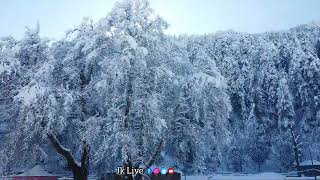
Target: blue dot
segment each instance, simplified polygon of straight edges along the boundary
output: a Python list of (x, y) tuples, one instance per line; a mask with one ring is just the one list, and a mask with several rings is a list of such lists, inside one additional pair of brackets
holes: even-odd
[(146, 173), (150, 175), (151, 174), (153, 173), (153, 169), (152, 168), (148, 168), (146, 172)]
[(167, 169), (165, 168), (161, 168), (161, 174), (163, 175), (167, 174)]

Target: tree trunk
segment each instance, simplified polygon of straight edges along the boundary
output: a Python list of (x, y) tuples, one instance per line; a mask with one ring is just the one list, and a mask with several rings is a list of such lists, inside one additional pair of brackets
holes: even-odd
[(294, 157), (296, 164), (296, 166), (299, 178), (301, 175), (300, 169), (299, 156), (299, 149), (298, 145), (299, 147), (297, 140), (297, 138), (294, 133), (293, 128), (294, 127), (290, 127), (289, 130), (291, 134), (292, 138), (293, 147), (294, 151)]
[(87, 180), (88, 176), (88, 173), (86, 172), (81, 168), (77, 168), (77, 169), (72, 170), (73, 176), (74, 179), (77, 180)]
[(86, 180), (88, 179), (89, 171), (89, 147), (87, 143), (85, 142), (83, 142), (82, 152), (81, 163), (77, 162), (77, 161), (69, 149), (64, 148), (54, 134), (50, 133), (49, 132), (48, 137), (49, 139), (56, 150), (57, 152), (65, 158), (68, 164), (68, 166), (71, 170), (73, 174), (74, 179), (77, 180)]
[[(164, 145), (164, 143), (163, 139), (161, 139), (159, 144), (155, 152), (151, 157), (150, 159), (147, 163), (143, 168), (145, 170), (147, 170), (149, 168), (159, 159), (161, 151)], [(136, 180), (141, 180), (143, 175), (142, 174), (138, 174), (134, 177), (130, 176), (126, 178), (129, 180), (133, 179)], [(132, 168), (133, 166), (131, 161), (127, 161), (127, 163), (125, 163), (124, 167), (126, 168), (128, 166)], [(138, 168), (137, 166), (136, 168)]]

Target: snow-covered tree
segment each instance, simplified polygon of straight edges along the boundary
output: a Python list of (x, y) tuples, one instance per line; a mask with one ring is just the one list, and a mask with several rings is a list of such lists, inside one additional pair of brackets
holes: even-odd
[(284, 74), (282, 78), (280, 78), (280, 79), (277, 91), (277, 105), (278, 125), (279, 128), (284, 128), (286, 129), (290, 124), (294, 123), (294, 116), (295, 118), (293, 103), (293, 98), (290, 91), (289, 90), (287, 79)]
[[(7, 74), (3, 76), (6, 80), (9, 86), (0, 86), (8, 89), (0, 92), (7, 93), (8, 100), (5, 106), (7, 106), (6, 110), (9, 115), (10, 121), (8, 124), (8, 129), (12, 129), (6, 133), (7, 143), (9, 157), (12, 158), (10, 162), (15, 162), (16, 155), (20, 153), (20, 158), (24, 160), (31, 158), (32, 160), (23, 162), (28, 165), (40, 160), (38, 159), (42, 156), (41, 149), (37, 144), (36, 139), (28, 138), (25, 134), (21, 133), (26, 130), (24, 120), (28, 115), (28, 111), (25, 111), (19, 106), (24, 104), (14, 101), (19, 95), (23, 96), (27, 99), (26, 104), (31, 103), (34, 97), (33, 91), (29, 92), (25, 92), (23, 87), (27, 84), (33, 83), (32, 79), (41, 66), (48, 60), (48, 49), (47, 41), (40, 38), (39, 33), (39, 25), (36, 30), (31, 29), (27, 29), (24, 38), (18, 41), (10, 40), (6, 47), (6, 52), (9, 52), (6, 57), (7, 63), (12, 68), (7, 68)], [(12, 164), (13, 167), (20, 166), (21, 162), (17, 164)], [(34, 143), (34, 147), (30, 145)]]
[[(191, 61), (193, 68), (192, 75), (186, 79), (180, 90), (179, 100), (175, 112), (175, 117), (171, 124), (172, 131), (175, 132), (172, 139), (173, 156), (177, 158), (178, 166), (181, 166), (187, 173), (196, 172), (200, 172), (204, 170), (205, 164), (207, 164), (207, 170), (211, 171), (217, 169), (221, 160), (221, 154), (224, 144), (228, 144), (229, 140), (225, 138), (229, 136), (229, 132), (227, 129), (228, 124), (227, 120), (230, 109), (231, 109), (228, 95), (226, 93), (226, 89), (227, 87), (224, 79), (217, 68), (213, 60), (201, 49), (197, 49), (191, 57)], [(215, 158), (209, 158), (216, 154)], [(211, 138), (205, 138), (209, 135)]]
[[(287, 172), (293, 169), (294, 165), (294, 151), (292, 147), (291, 136), (292, 135), (288, 132), (290, 131), (282, 131), (281, 134), (277, 135), (277, 137), (273, 138), (275, 142), (272, 142), (273, 145), (271, 157), (270, 159), (274, 162), (275, 166), (278, 167), (277, 171), (282, 172)], [(290, 125), (290, 124), (285, 128), (288, 129)]]
[(254, 103), (249, 117), (249, 123), (247, 129), (248, 134), (250, 138), (249, 140), (248, 151), (249, 155), (251, 158), (257, 165), (258, 166), (257, 171), (259, 172), (261, 171), (261, 167), (266, 160), (269, 156), (271, 151), (271, 139), (270, 135), (266, 132), (267, 129), (263, 123), (259, 120), (255, 114), (255, 106)]
[(246, 134), (238, 129), (233, 133), (231, 142), (230, 142), (228, 154), (229, 168), (233, 171), (238, 172), (243, 172), (245, 168), (246, 158), (248, 154), (247, 152), (248, 148), (248, 138), (244, 135)]
[[(97, 28), (98, 32), (102, 32), (112, 40), (112, 46), (103, 60), (101, 64), (101, 81), (97, 87), (97, 91), (106, 90), (108, 93), (105, 98), (106, 105), (108, 109), (108, 113), (105, 117), (97, 119), (91, 119), (89, 123), (93, 126), (97, 125), (104, 127), (99, 133), (91, 135), (93, 139), (100, 139), (100, 144), (95, 151), (95, 163), (101, 163), (111, 170), (129, 160), (132, 161), (134, 166), (145, 166), (145, 165), (164, 137), (164, 132), (166, 128), (166, 122), (160, 110), (160, 102), (161, 96), (154, 88), (157, 68), (161, 60), (161, 53), (163, 33), (163, 29), (167, 26), (165, 22), (154, 14), (147, 1), (137, 1), (132, 0), (118, 2), (107, 17), (99, 21)], [(111, 161), (105, 159), (106, 157), (111, 159)]]

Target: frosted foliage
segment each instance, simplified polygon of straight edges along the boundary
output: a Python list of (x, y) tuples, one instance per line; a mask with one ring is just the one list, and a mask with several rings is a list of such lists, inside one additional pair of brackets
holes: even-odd
[(116, 3), (111, 12), (97, 22), (87, 19), (66, 33), (65, 37), (58, 41), (49, 41), (39, 36), (40, 28), (26, 30), (25, 36), (19, 40), (9, 37), (0, 39), (0, 142), (0, 173), (9, 174), (14, 171), (40, 164), (57, 173), (64, 173), (65, 161), (55, 152), (48, 139), (48, 133), (55, 134), (60, 143), (71, 151), (78, 160), (81, 155), (83, 141), (90, 145), (90, 173), (97, 174), (112, 172), (130, 158), (136, 167), (144, 167), (159, 146), (159, 142), (164, 142), (155, 165), (171, 166), (188, 174), (234, 171), (240, 172), (275, 171), (285, 172), (294, 169), (292, 165), (293, 157), (288, 151), (293, 149), (288, 128), (293, 127), (294, 133), (300, 136), (302, 154), (301, 161), (310, 159), (306, 145), (310, 145), (314, 160), (319, 161), (320, 88), (320, 40), (320, 27), (316, 24), (303, 25), (286, 31), (257, 34), (240, 33), (231, 31), (195, 36), (183, 35), (176, 37), (163, 33), (168, 25), (162, 18), (155, 14), (146, 0), (124, 0)]

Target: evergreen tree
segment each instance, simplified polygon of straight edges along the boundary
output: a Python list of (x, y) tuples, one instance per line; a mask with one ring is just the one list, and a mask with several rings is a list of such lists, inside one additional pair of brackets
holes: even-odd
[(233, 133), (233, 137), (231, 141), (228, 153), (228, 160), (230, 161), (230, 165), (229, 165), (232, 171), (239, 172), (243, 172), (245, 168), (246, 158), (248, 153), (247, 152), (248, 148), (246, 147), (248, 146), (247, 142), (248, 138), (245, 137), (244, 133), (239, 131), (240, 130), (235, 130), (237, 131)]
[[(272, 143), (273, 145), (271, 157), (270, 159), (275, 162), (276, 166), (280, 169), (277, 170), (281, 173), (282, 172), (287, 172), (293, 169), (294, 159), (294, 152), (292, 147), (291, 136), (289, 132), (287, 131), (283, 131), (275, 138), (275, 142)], [(289, 124), (287, 128), (289, 128), (290, 125)]]
[(288, 84), (285, 75), (283, 75), (279, 82), (279, 86), (277, 90), (277, 104), (278, 124), (279, 128), (287, 128), (290, 124), (294, 123), (294, 114), (293, 99), (290, 91), (289, 90)]
[(266, 133), (266, 129), (262, 123), (257, 118), (254, 112), (255, 105), (253, 105), (253, 109), (251, 111), (249, 118), (248, 130), (248, 134), (250, 138), (249, 141), (250, 141), (249, 145), (248, 150), (249, 155), (251, 158), (257, 165), (258, 166), (257, 171), (259, 172), (261, 171), (261, 167), (266, 160), (269, 156), (271, 151), (271, 137)]

